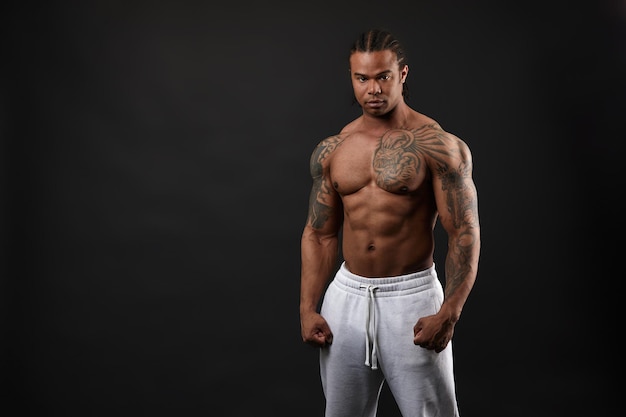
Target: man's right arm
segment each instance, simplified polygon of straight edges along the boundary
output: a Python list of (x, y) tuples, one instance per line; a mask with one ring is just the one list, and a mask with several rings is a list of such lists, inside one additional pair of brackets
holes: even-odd
[(301, 275), (300, 308), (301, 329), (303, 341), (320, 347), (332, 342), (332, 333), (323, 317), (317, 311), (318, 305), (327, 283), (335, 269), (338, 255), (338, 237), (342, 219), (342, 208), (339, 196), (332, 186), (328, 173), (328, 157), (340, 142), (338, 138), (334, 137), (322, 141), (316, 148), (311, 157), (310, 168), (313, 181), (309, 201), (309, 206), (307, 220), (301, 239)]

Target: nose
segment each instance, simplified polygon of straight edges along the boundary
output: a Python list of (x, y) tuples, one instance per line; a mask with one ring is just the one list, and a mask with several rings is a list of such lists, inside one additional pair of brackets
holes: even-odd
[(380, 85), (376, 79), (372, 79), (369, 81), (368, 88), (368, 94), (373, 95), (377, 95), (381, 93), (382, 91)]

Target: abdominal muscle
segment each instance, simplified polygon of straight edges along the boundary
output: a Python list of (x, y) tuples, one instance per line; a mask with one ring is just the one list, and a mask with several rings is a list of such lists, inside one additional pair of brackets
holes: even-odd
[(403, 275), (423, 270), (433, 266), (434, 228), (436, 217), (436, 211), (432, 199), (418, 193), (411, 195), (397, 195), (374, 187), (373, 191), (363, 189), (356, 193), (343, 197), (344, 215), (342, 254), (349, 271), (360, 276), (376, 278)]

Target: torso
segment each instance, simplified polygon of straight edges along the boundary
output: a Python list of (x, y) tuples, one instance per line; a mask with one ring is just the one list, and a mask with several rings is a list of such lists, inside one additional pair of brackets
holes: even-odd
[(437, 212), (432, 186), (432, 176), (428, 161), (433, 147), (441, 148), (440, 137), (445, 132), (431, 119), (424, 117), (414, 124), (415, 128), (390, 129), (378, 134), (367, 133), (355, 126), (348, 125), (339, 136), (341, 143), (334, 151), (329, 162), (329, 174), (332, 185), (342, 199), (344, 211), (343, 238), (342, 252), (346, 265), (351, 272), (365, 277), (381, 277), (401, 275), (426, 269), (432, 265), (434, 245), (434, 228), (437, 217)]

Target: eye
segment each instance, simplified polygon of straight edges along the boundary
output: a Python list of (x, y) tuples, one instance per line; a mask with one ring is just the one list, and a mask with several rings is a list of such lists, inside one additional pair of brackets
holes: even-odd
[(392, 77), (391, 76), (387, 74), (385, 75), (381, 75), (379, 78), (382, 80), (388, 80)]
[(357, 79), (360, 82), (365, 82), (366, 80), (366, 78), (362, 76), (357, 76), (356, 80)]

